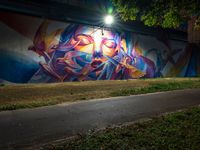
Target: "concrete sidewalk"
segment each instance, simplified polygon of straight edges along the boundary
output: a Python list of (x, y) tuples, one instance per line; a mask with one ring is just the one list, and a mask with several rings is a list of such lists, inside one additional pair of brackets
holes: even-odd
[(34, 144), (43, 143), (79, 134), (80, 133), (84, 133), (90, 130), (107, 127), (109, 126), (122, 124), (126, 122), (131, 122), (143, 118), (154, 116), (162, 113), (169, 112), (188, 107), (200, 104), (200, 89), (193, 89), (191, 90), (180, 90), (174, 91), (140, 95), (134, 96), (118, 97), (105, 99), (74, 103), (70, 104), (66, 104), (44, 107), (32, 109), (28, 109), (11, 111), (0, 112), (0, 149), (20, 149), (23, 147), (29, 146)]

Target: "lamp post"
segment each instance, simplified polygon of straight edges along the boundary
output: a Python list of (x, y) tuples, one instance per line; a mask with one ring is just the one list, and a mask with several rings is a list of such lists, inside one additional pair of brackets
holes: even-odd
[(106, 15), (104, 18), (104, 24), (102, 28), (102, 35), (104, 35), (104, 25), (111, 26), (112, 23), (113, 25), (114, 21), (114, 17), (111, 15)]

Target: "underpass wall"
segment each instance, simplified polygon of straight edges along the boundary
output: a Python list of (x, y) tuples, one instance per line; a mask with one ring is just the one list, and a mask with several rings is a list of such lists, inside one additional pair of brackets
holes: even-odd
[(28, 16), (16, 13), (0, 11), (0, 31), (1, 35), (0, 42), (0, 82), (25, 83), (41, 83), (60, 82), (73, 81), (96, 80), (118, 80), (144, 78), (171, 77), (192, 77), (200, 75), (200, 55), (198, 50), (189, 48), (185, 41), (171, 39), (163, 33), (157, 36), (146, 35), (132, 32), (121, 31), (117, 31), (111, 28), (103, 28), (92, 26), (63, 22)]

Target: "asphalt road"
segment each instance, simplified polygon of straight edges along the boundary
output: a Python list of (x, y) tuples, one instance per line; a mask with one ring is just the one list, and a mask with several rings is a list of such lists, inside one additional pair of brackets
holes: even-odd
[(114, 125), (118, 125), (122, 124), (126, 122), (130, 122), (138, 120), (138, 119), (150, 117), (167, 112), (169, 112), (200, 104), (200, 89), (194, 89), (192, 90), (182, 90), (149, 94), (140, 95), (136, 96), (118, 97), (105, 99), (101, 99), (83, 102), (74, 103), (70, 104), (65, 104), (39, 108), (10, 111), (0, 112), (0, 149), (19, 149), (35, 144), (43, 143), (87, 132), (87, 131), (95, 129), (102, 128)]

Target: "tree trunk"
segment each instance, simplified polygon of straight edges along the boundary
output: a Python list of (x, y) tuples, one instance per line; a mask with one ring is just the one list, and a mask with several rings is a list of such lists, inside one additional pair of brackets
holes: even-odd
[(194, 16), (192, 19), (188, 21), (188, 32), (187, 30), (188, 34), (188, 43), (192, 43), (195, 44), (200, 45), (200, 28), (196, 29), (198, 28), (195, 29), (194, 25), (195, 27), (195, 22), (196, 18)]

